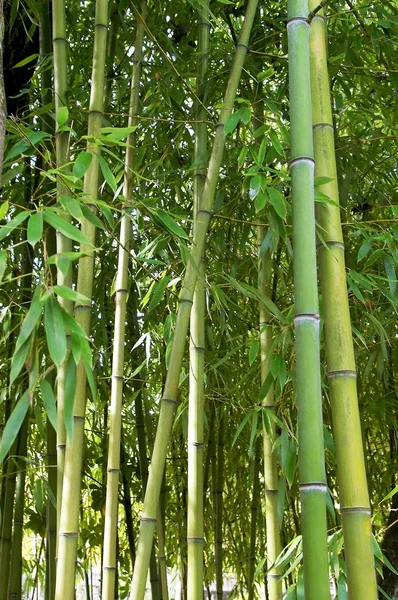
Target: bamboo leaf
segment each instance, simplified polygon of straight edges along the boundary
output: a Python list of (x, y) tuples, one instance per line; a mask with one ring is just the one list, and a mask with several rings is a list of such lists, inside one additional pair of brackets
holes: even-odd
[(31, 348), (31, 343), (32, 339), (28, 338), (25, 342), (16, 349), (13, 355), (12, 360), (10, 375), (10, 385), (12, 385), (22, 369), (27, 360), (28, 355)]
[(0, 253), (0, 284), (2, 280), (4, 275), (7, 264), (8, 255), (6, 250), (1, 250)]
[(44, 404), (47, 416), (51, 424), (55, 431), (57, 431), (57, 416), (56, 405), (54, 396), (52, 388), (50, 384), (45, 378), (40, 381), (40, 387), (42, 395), (43, 403)]
[(52, 359), (57, 367), (60, 368), (61, 362), (65, 358), (67, 351), (67, 343), (63, 316), (61, 308), (57, 300), (51, 295), (47, 300), (45, 304), (44, 321), (48, 348)]
[(86, 151), (81, 151), (77, 157), (73, 167), (73, 175), (79, 179), (83, 177), (89, 168), (92, 161), (92, 155)]
[(56, 115), (56, 119), (58, 126), (62, 126), (66, 124), (68, 120), (69, 116), (68, 108), (65, 106), (61, 106), (57, 111)]
[(277, 134), (273, 129), (270, 129), (268, 133), (269, 137), (270, 137), (271, 143), (276, 152), (281, 156), (285, 155), (284, 154), (283, 149)]
[(40, 298), (40, 288), (41, 287), (37, 286), (33, 295), (32, 301), (28, 312), (21, 327), (21, 330), (17, 339), (16, 346), (16, 352), (28, 339), (39, 320), (42, 310), (42, 302)]
[(159, 218), (169, 231), (180, 237), (185, 239), (189, 239), (183, 228), (171, 217), (169, 213), (167, 213), (160, 208), (155, 214)]
[(0, 447), (0, 462), (3, 462), (14, 441), (18, 434), (29, 408), (30, 402), (30, 397), (29, 392), (27, 389), (17, 403), (8, 420), (5, 426), (1, 440)]
[[(7, 201), (2, 201), (2, 203), (0, 205), (0, 220), (3, 220), (5, 217), (9, 209), (9, 202)], [(2, 185), (4, 185), (4, 175), (3, 178)]]
[(64, 410), (64, 419), (66, 432), (70, 443), (73, 441), (73, 416), (76, 386), (77, 379), (76, 376), (76, 365), (72, 355), (70, 354), (67, 361), (65, 377), (65, 387)]
[(224, 126), (224, 131), (225, 135), (227, 135), (233, 132), (236, 128), (240, 120), (240, 114), (239, 110), (235, 112), (231, 114), (230, 114)]
[(112, 172), (107, 163), (102, 156), (99, 155), (98, 158), (101, 170), (105, 180), (111, 188), (113, 192), (116, 192), (117, 186), (115, 178)]
[(249, 350), (249, 363), (251, 366), (257, 357), (259, 350), (260, 345), (259, 340), (252, 340)]
[(42, 239), (43, 225), (43, 213), (40, 211), (32, 214), (28, 221), (27, 232), (27, 237), (28, 241), (34, 249), (35, 244)]
[(69, 287), (62, 285), (54, 285), (53, 289), (55, 293), (63, 298), (67, 299), (82, 305), (91, 305), (90, 299)]
[(47, 211), (43, 213), (45, 221), (56, 230), (59, 231), (68, 238), (78, 242), (82, 244), (91, 245), (91, 244), (87, 237), (80, 230), (64, 219), (56, 214), (52, 212)]
[(39, 54), (35, 53), (28, 56), (22, 60), (17, 63), (12, 67), (13, 69), (22, 67), (31, 62), (39, 57)]
[(283, 195), (280, 191), (275, 188), (271, 187), (267, 187), (267, 192), (270, 198), (272, 206), (274, 207), (276, 213), (283, 219), (285, 219), (287, 214), (286, 207), (285, 199)]
[(252, 412), (249, 412), (241, 422), (238, 427), (232, 442), (232, 446), (233, 448), (235, 444), (243, 429), (252, 416)]
[(152, 295), (148, 307), (149, 311), (156, 307), (162, 300), (167, 286), (172, 277), (165, 275), (161, 280), (156, 283), (153, 289)]
[(2, 225), (0, 229), (0, 241), (8, 236), (11, 232), (22, 224), (30, 215), (30, 211), (22, 211), (12, 219), (6, 224)]

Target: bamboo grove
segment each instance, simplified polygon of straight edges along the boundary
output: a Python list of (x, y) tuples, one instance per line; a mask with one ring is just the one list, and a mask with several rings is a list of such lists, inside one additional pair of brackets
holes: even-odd
[(180, 600), (235, 598), (278, 600), (371, 600), (398, 597), (397, 388), (397, 167), (398, 21), (394, 2), (288, 0), (286, 4), (270, 0), (165, 2), (4, 0), (0, 60), (0, 152), (2, 161), (0, 219), (1, 432), (0, 549), (0, 598)]

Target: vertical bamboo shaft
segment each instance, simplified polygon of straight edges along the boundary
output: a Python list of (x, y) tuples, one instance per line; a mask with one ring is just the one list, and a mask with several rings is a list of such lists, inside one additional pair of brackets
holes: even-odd
[(191, 249), (190, 257), (184, 279), (180, 299), (168, 371), (163, 394), (148, 483), (141, 520), (137, 557), (130, 592), (130, 600), (142, 600), (145, 592), (145, 586), (153, 538), (160, 490), (165, 464), (167, 449), (176, 407), (180, 372), (185, 348), (185, 339), (188, 328), (191, 306), (198, 273), (198, 269), (203, 252), (207, 232), (212, 210), (225, 141), (224, 125), (232, 110), (246, 53), (252, 26), (257, 7), (258, 0), (249, 0), (245, 18), (238, 44), (217, 128), (202, 197), (202, 207), (198, 214), (197, 225)]
[[(264, 478), (265, 490), (267, 561), (267, 584), (269, 600), (280, 600), (282, 592), (282, 584), (279, 572), (274, 566), (281, 549), (278, 510), (278, 478), (277, 459), (275, 449), (275, 422), (268, 418), (268, 429), (264, 424), (263, 429)], [(270, 322), (271, 315), (265, 304), (260, 302), (259, 311), (261, 370), (261, 386), (264, 383), (271, 370), (272, 356), (272, 328)], [(268, 250), (263, 257), (259, 257), (259, 290), (265, 297), (270, 297), (271, 293), (270, 283), (272, 264), (271, 254)], [(271, 386), (263, 401), (263, 405), (266, 410), (275, 411), (275, 398), (273, 385)], [(258, 226), (258, 247), (260, 250), (265, 234), (265, 227)]]
[(294, 264), (296, 369), (296, 391), (298, 410), (299, 469), (303, 546), (305, 600), (330, 600), (327, 546), (326, 495), (327, 491), (324, 461), (323, 433), (319, 353), (319, 326), (315, 234), (314, 199), (314, 169), (312, 129), (310, 73), (308, 5), (307, 0), (288, 0), (288, 36), (291, 137), (291, 158)]
[[(203, 507), (203, 467), (204, 431), (203, 426), (204, 392), (205, 334), (205, 308), (204, 255), (200, 263), (198, 280), (196, 284), (190, 321), (190, 375), (188, 425), (188, 484), (187, 501), (188, 505), (187, 528), (187, 593), (190, 600), (203, 600), (203, 558), (204, 536)], [(201, 206), (201, 199), (206, 176), (207, 132), (206, 117), (204, 105), (205, 101), (206, 77), (208, 58), (209, 25), (208, 0), (201, 5), (198, 27), (198, 56), (197, 95), (201, 102), (196, 109), (195, 143), (194, 164), (196, 165), (194, 175), (194, 231), (196, 227), (196, 218)]]
[(255, 445), (255, 453), (252, 465), (253, 477), (253, 481), (251, 507), (250, 541), (248, 564), (248, 600), (254, 600), (255, 596), (255, 582), (254, 578), (256, 563), (256, 550), (257, 526), (259, 518), (260, 500), (260, 480), (259, 480), (261, 460), (260, 461), (261, 447), (261, 438), (257, 437)]
[[(86, 399), (86, 372), (81, 360), (77, 369), (77, 381), (74, 405), (73, 428), (73, 439), (66, 442), (65, 464), (62, 494), (62, 501), (58, 540), (58, 557), (55, 600), (74, 600), (75, 572), (77, 549), (79, 518), (81, 475)], [(97, 0), (96, 6), (92, 77), (88, 125), (88, 137), (93, 140), (97, 136), (102, 122), (103, 98), (105, 66), (108, 7), (108, 0)], [(82, 231), (87, 237), (90, 243), (81, 245), (82, 256), (79, 261), (77, 291), (88, 298), (92, 296), (94, 261), (93, 248), (95, 244), (95, 227), (85, 219), (82, 223)], [(94, 142), (89, 142), (87, 149), (92, 155), (92, 160), (84, 180), (84, 192), (89, 200), (97, 197), (99, 172), (98, 165), (98, 149)], [(91, 317), (91, 306), (75, 304), (75, 318), (88, 335), (90, 331)]]
[[(334, 142), (334, 136), (327, 63), (326, 32), (325, 19), (321, 11), (312, 19), (310, 39), (311, 59), (313, 131), (315, 156), (315, 175), (326, 177), (331, 180), (320, 188), (335, 204), (317, 205), (317, 218), (324, 243), (319, 245), (320, 280), (322, 289), (325, 329), (326, 355), (336, 450), (338, 481), (347, 570), (348, 596), (350, 600), (377, 599), (377, 591), (371, 530), (371, 513), (367, 487), (356, 383), (356, 371), (345, 273), (344, 244), (341, 226)], [(310, 0), (309, 5), (310, 10), (316, 10), (318, 1)]]
[[(57, 114), (60, 108), (68, 105), (68, 76), (65, 6), (65, 0), (53, 0), (52, 5), (53, 29), (54, 90), (55, 109)], [(66, 441), (66, 432), (64, 422), (64, 411), (65, 379), (67, 358), (65, 358), (58, 371), (57, 378), (57, 494), (57, 532), (59, 528), (59, 522), (61, 510)], [(69, 143), (68, 132), (62, 130), (56, 125), (55, 141), (56, 145), (56, 164), (58, 169), (63, 169), (65, 164), (68, 160), (68, 147)], [(56, 235), (57, 254), (72, 251), (72, 241), (57, 230)], [(59, 268), (57, 272), (57, 284), (72, 287), (72, 271), (70, 267), (65, 275)], [(57, 174), (57, 198), (63, 195), (69, 195), (69, 190), (62, 180), (62, 176)], [(59, 304), (71, 315), (73, 308), (73, 302), (59, 296)]]
[[(126, 302), (128, 290), (128, 275), (131, 222), (130, 215), (124, 214), (121, 221), (120, 240), (115, 295), (116, 303), (113, 348), (112, 377), (107, 474), (104, 544), (103, 583), (102, 596), (103, 600), (111, 600), (114, 596), (116, 568), (116, 538), (118, 515), (118, 491), (120, 468), (121, 415), (123, 392), (124, 356), (125, 338)], [(147, 5), (144, 0), (141, 4), (141, 15), (137, 17), (136, 37), (130, 98), (128, 127), (133, 127), (136, 123), (136, 116), (138, 111), (141, 74), (142, 51), (144, 35), (144, 27), (142, 19), (146, 19)], [(123, 194), (125, 199), (124, 206), (125, 211), (131, 204), (133, 183), (134, 160), (136, 149), (135, 132), (129, 134), (125, 162), (125, 173)]]
[(215, 565), (216, 587), (216, 594), (217, 600), (222, 600), (223, 596), (223, 523), (223, 496), (224, 474), (224, 418), (222, 405), (220, 405), (219, 416), (217, 450), (216, 457), (215, 480), (213, 482), (215, 494)]

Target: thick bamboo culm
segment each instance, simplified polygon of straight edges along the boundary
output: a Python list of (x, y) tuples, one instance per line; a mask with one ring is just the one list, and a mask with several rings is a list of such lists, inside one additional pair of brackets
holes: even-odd
[[(103, 575), (102, 600), (112, 600), (115, 594), (116, 560), (116, 537), (118, 517), (118, 490), (120, 467), (121, 419), (123, 388), (125, 333), (126, 309), (126, 301), (128, 290), (128, 268), (130, 260), (129, 248), (130, 244), (131, 220), (130, 215), (124, 214), (121, 220), (119, 252), (115, 291), (115, 300), (116, 304), (113, 346), (111, 397), (109, 428), (109, 443), (107, 473), (104, 542)], [(141, 5), (141, 15), (137, 17), (136, 35), (131, 88), (128, 127), (135, 127), (139, 103), (144, 25), (142, 19), (146, 19), (147, 5), (145, 0)], [(134, 161), (136, 148), (135, 132), (131, 132), (128, 138), (125, 162), (125, 172), (123, 193), (125, 210), (131, 205), (133, 182)]]
[(176, 408), (179, 382), (194, 291), (212, 210), (225, 141), (224, 126), (232, 110), (246, 53), (253, 21), (257, 8), (258, 0), (249, 0), (245, 18), (239, 40), (216, 132), (205, 183), (202, 194), (202, 205), (197, 217), (197, 224), (180, 297), (175, 331), (163, 395), (147, 487), (141, 520), (139, 541), (129, 600), (143, 600), (155, 525), (161, 484), (165, 465), (166, 455)]
[[(320, 234), (324, 240), (318, 246), (320, 279), (322, 291), (325, 331), (326, 355), (337, 464), (338, 483), (347, 570), (348, 596), (350, 600), (374, 600), (378, 597), (375, 573), (371, 525), (371, 515), (363, 451), (356, 382), (356, 371), (348, 300), (344, 254), (344, 242), (341, 225), (334, 142), (334, 135), (327, 64), (326, 26), (322, 10), (312, 19), (310, 36), (313, 130), (315, 158), (315, 175), (330, 178), (320, 189), (331, 199), (332, 203), (318, 204), (316, 211)], [(319, 1), (310, 0), (309, 9), (315, 11)]]
[[(66, 35), (65, 0), (53, 0), (52, 6), (53, 28), (54, 93), (56, 115), (61, 107), (67, 107), (68, 85), (67, 42)], [(57, 379), (57, 439), (56, 443), (57, 451), (57, 532), (59, 528), (59, 522), (61, 510), (66, 441), (66, 433), (64, 419), (65, 375), (66, 371), (67, 357), (65, 357), (58, 370)], [(56, 147), (56, 165), (58, 169), (62, 169), (68, 160), (69, 132), (60, 130), (57, 124), (55, 139)], [(72, 252), (72, 241), (57, 230), (56, 237), (57, 253)], [(57, 284), (72, 287), (72, 270), (70, 266), (65, 275), (59, 268), (57, 272)], [(62, 180), (62, 176), (57, 174), (57, 198), (64, 195), (69, 195), (69, 190)], [(73, 310), (73, 302), (59, 296), (59, 304), (71, 315)], [(66, 215), (65, 219), (70, 220)]]
[(295, 316), (296, 377), (296, 392), (298, 411), (299, 475), (303, 545), (304, 591), (306, 600), (330, 600), (328, 557), (327, 548), (326, 497), (327, 489), (325, 472), (319, 350), (319, 326), (316, 255), (314, 202), (314, 167), (312, 129), (310, 72), (308, 4), (307, 0), (288, 0), (288, 25), (289, 79), (291, 134), (291, 161), (293, 225)]
[[(77, 368), (76, 380), (77, 379), (73, 419), (73, 440), (67, 440), (60, 521), (58, 536), (58, 556), (55, 600), (74, 600), (75, 588), (75, 576), (79, 519), (82, 459), (86, 400), (86, 372), (81, 360)], [(88, 123), (88, 139), (95, 139), (102, 124), (103, 99), (108, 14), (108, 0), (97, 0), (96, 5), (92, 79)], [(94, 265), (95, 226), (83, 219), (81, 230), (88, 238), (89, 244), (81, 244), (82, 256), (79, 261), (77, 291), (88, 298), (92, 297)], [(89, 141), (87, 151), (92, 154), (92, 161), (85, 176), (83, 189), (88, 200), (97, 198), (99, 173), (98, 162), (98, 148)], [(89, 335), (91, 322), (91, 307), (85, 304), (75, 304), (75, 319)]]
[[(203, 557), (204, 535), (203, 498), (204, 413), (205, 319), (205, 268), (203, 256), (199, 266), (199, 274), (195, 289), (190, 320), (190, 369), (188, 423), (188, 479), (187, 502), (187, 596), (192, 600), (203, 600)], [(206, 0), (200, 9), (198, 28), (198, 49), (197, 96), (202, 104), (197, 103), (196, 113), (194, 162), (195, 166), (194, 179), (194, 232), (196, 227), (196, 219), (201, 206), (201, 198), (206, 176), (207, 148), (207, 130), (205, 104), (206, 76), (208, 59), (209, 19), (208, 0)]]
[[(282, 593), (282, 582), (278, 570), (273, 566), (281, 550), (280, 531), (278, 512), (278, 477), (277, 458), (275, 448), (275, 424), (272, 419), (268, 419), (268, 430), (264, 423), (263, 429), (264, 478), (265, 490), (267, 561), (267, 585), (269, 600), (280, 600)], [(260, 340), (261, 372), (261, 385), (263, 385), (271, 370), (272, 358), (272, 338), (271, 315), (265, 304), (260, 301), (259, 312)], [(259, 255), (259, 279), (258, 286), (260, 293), (266, 297), (270, 297), (271, 289), (270, 283), (272, 267), (272, 259), (269, 249), (261, 258)], [(275, 400), (274, 387), (271, 386), (263, 401), (264, 410), (275, 411)], [(258, 226), (257, 231), (259, 251), (263, 242), (266, 231), (264, 226)]]

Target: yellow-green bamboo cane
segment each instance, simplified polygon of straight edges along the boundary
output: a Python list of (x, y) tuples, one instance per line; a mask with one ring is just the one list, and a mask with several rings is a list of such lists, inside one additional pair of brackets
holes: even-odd
[[(188, 425), (188, 454), (187, 529), (187, 593), (190, 600), (203, 600), (203, 557), (204, 535), (203, 508), (203, 463), (204, 435), (203, 421), (204, 399), (205, 328), (205, 308), (204, 255), (199, 265), (199, 274), (195, 290), (190, 320), (190, 375)], [(206, 77), (208, 58), (209, 24), (209, 1), (205, 0), (200, 10), (198, 29), (198, 59), (197, 96), (201, 102), (197, 107), (196, 113), (194, 162), (196, 166), (194, 174), (194, 232), (196, 227), (196, 218), (201, 206), (201, 198), (206, 176), (207, 148), (207, 132), (205, 105)]]
[[(117, 565), (116, 539), (118, 515), (118, 490), (120, 467), (121, 416), (123, 389), (126, 304), (128, 289), (128, 269), (130, 258), (129, 250), (130, 244), (131, 220), (129, 214), (124, 214), (121, 221), (119, 255), (115, 291), (115, 299), (116, 303), (113, 348), (112, 379), (109, 430), (109, 442), (107, 474), (105, 518), (102, 600), (110, 600), (114, 598), (115, 590), (115, 581)], [(137, 17), (136, 37), (131, 88), (128, 127), (135, 127), (139, 103), (139, 89), (141, 77), (142, 50), (144, 35), (144, 27), (142, 19), (146, 18), (147, 4), (144, 0), (141, 4), (141, 15)], [(124, 193), (124, 211), (131, 205), (133, 182), (134, 160), (136, 148), (135, 132), (131, 132), (128, 138), (125, 162)]]
[(296, 391), (298, 410), (299, 472), (300, 495), (302, 512), (301, 519), (303, 542), (304, 593), (306, 600), (330, 600), (327, 543), (326, 502), (327, 489), (325, 473), (319, 351), (319, 324), (315, 236), (314, 197), (314, 169), (312, 129), (310, 73), (308, 0), (288, 0), (288, 25), (289, 78), (291, 134), (291, 165), (292, 187), (295, 313), (296, 379)]
[[(282, 593), (282, 584), (280, 574), (275, 566), (276, 560), (281, 551), (280, 530), (278, 512), (278, 476), (277, 459), (275, 449), (275, 421), (264, 414), (263, 435), (264, 472), (266, 521), (267, 560), (267, 584), (269, 600), (280, 600)], [(272, 329), (270, 321), (271, 315), (265, 304), (260, 302), (259, 310), (260, 324), (261, 386), (265, 382), (271, 370), (272, 356)], [(272, 267), (272, 257), (268, 249), (263, 256), (259, 256), (259, 281), (258, 285), (260, 293), (266, 297), (270, 297), (271, 286), (270, 282)], [(266, 411), (275, 411), (275, 398), (273, 385), (268, 390), (263, 401), (263, 406)], [(259, 254), (264, 239), (266, 230), (264, 226), (258, 226), (257, 231)]]
[[(347, 570), (348, 596), (350, 600), (374, 600), (378, 597), (375, 573), (371, 526), (371, 513), (367, 486), (356, 385), (356, 370), (349, 311), (344, 254), (344, 242), (341, 226), (334, 142), (334, 135), (327, 64), (326, 25), (324, 16), (321, 11), (312, 19), (310, 36), (313, 126), (315, 161), (315, 175), (329, 178), (329, 182), (322, 185), (321, 190), (328, 195), (332, 202), (324, 205), (318, 204), (316, 214), (323, 242), (318, 248), (325, 328), (326, 355), (337, 462), (338, 481)], [(310, 11), (316, 11), (319, 1), (309, 0)]]
[[(56, 116), (60, 114), (60, 109), (67, 108), (68, 82), (67, 75), (68, 71), (65, 8), (65, 0), (53, 0), (52, 5), (53, 29), (54, 88)], [(65, 377), (67, 358), (65, 358), (58, 370), (57, 379), (57, 504), (57, 531), (59, 527), (59, 522), (61, 510), (66, 441), (66, 432), (64, 422)], [(61, 171), (68, 160), (69, 146), (69, 132), (56, 124), (56, 165)], [(57, 230), (56, 234), (57, 240), (56, 247), (59, 254), (72, 251), (72, 241)], [(57, 269), (57, 284), (72, 287), (72, 270), (70, 266), (66, 274), (61, 269)], [(69, 190), (62, 180), (62, 176), (57, 174), (57, 199), (64, 195), (69, 195)], [(59, 296), (59, 303), (70, 315), (73, 310), (73, 302)]]
[[(78, 535), (80, 500), (81, 473), (86, 399), (86, 375), (83, 363), (81, 360), (77, 368), (77, 381), (73, 417), (73, 440), (67, 440), (60, 523), (58, 537), (58, 556), (55, 600), (74, 600), (74, 590)], [(104, 80), (108, 15), (108, 0), (97, 0), (96, 5), (92, 77), (88, 124), (88, 140), (96, 139), (102, 122)], [(90, 243), (81, 245), (82, 256), (79, 261), (77, 291), (90, 299), (92, 295), (94, 260), (95, 227), (85, 219), (82, 223), (82, 231), (87, 237)], [(88, 141), (87, 151), (92, 154), (92, 160), (84, 180), (84, 192), (89, 202), (97, 197), (99, 169), (98, 152), (95, 142)], [(88, 335), (92, 318), (90, 306), (83, 304), (75, 304), (75, 318)]]
[(137, 555), (130, 592), (130, 600), (143, 600), (155, 525), (161, 484), (164, 470), (167, 449), (176, 407), (180, 373), (185, 348), (185, 344), (194, 292), (214, 200), (218, 177), (225, 141), (224, 125), (232, 110), (246, 53), (252, 26), (257, 7), (258, 0), (249, 0), (244, 23), (241, 32), (216, 132), (205, 183), (202, 194), (202, 205), (197, 217), (197, 225), (181, 293), (170, 359), (170, 364), (166, 379), (148, 482), (141, 519), (140, 532)]

